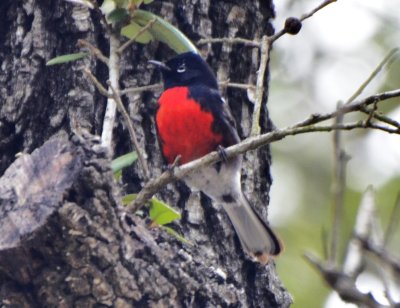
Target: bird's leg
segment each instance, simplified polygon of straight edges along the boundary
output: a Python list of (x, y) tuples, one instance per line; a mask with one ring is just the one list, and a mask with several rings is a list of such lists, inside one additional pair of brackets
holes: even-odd
[(218, 145), (217, 150), (218, 153), (220, 158), (223, 162), (227, 162), (228, 159), (227, 154), (225, 150), (225, 148), (220, 145)]
[(164, 171), (167, 171), (173, 174), (174, 170), (175, 167), (178, 166), (181, 158), (181, 155), (177, 155), (173, 163), (166, 166), (166, 170)]

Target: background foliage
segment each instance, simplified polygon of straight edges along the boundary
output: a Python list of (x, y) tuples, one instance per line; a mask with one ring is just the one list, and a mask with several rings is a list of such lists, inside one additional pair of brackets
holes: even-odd
[[(271, 85), (269, 103), (271, 117), (277, 127), (284, 127), (301, 120), (311, 113), (332, 111), (339, 100), (345, 100), (352, 95), (389, 51), (398, 46), (400, 21), (396, 12), (400, 1), (348, 0), (335, 3), (327, 7), (303, 24), (302, 30), (296, 37), (285, 36), (275, 44), (272, 56)], [(330, 229), (332, 218), (332, 207), (333, 147), (331, 134), (318, 133), (293, 137), (273, 144), (273, 182), (271, 194), (270, 220), (273, 227), (277, 226), (286, 246), (286, 252), (276, 261), (279, 273), (287, 287), (294, 297), (294, 307), (339, 307), (339, 304), (327, 299), (330, 291), (324, 286), (320, 277), (302, 257), (304, 251), (311, 251), (323, 257), (322, 232)], [(344, 132), (344, 149), (351, 158), (348, 164), (346, 200), (344, 216), (344, 227), (341, 234), (341, 256), (352, 229), (361, 195), (369, 184), (373, 185), (377, 192), (378, 213), (385, 227), (399, 191), (400, 177), (400, 149), (398, 137), (379, 132), (365, 131)], [(398, 56), (388, 69), (379, 75), (360, 97), (362, 97), (384, 90), (399, 88), (400, 83), (400, 62)], [(275, 28), (279, 29), (287, 16), (299, 16), (320, 2), (307, 0), (296, 1), (275, 1), (277, 13)], [(392, 117), (400, 121), (399, 99), (384, 105)], [(399, 255), (400, 249), (396, 242), (399, 238), (399, 231), (390, 243), (390, 249)], [(366, 285), (371, 286), (372, 280), (367, 278)]]

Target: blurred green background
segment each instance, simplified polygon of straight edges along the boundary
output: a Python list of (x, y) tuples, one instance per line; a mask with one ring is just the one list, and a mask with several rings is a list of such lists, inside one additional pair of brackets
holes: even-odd
[[(348, 99), (360, 86), (389, 51), (399, 46), (400, 36), (399, 0), (344, 0), (330, 5), (303, 23), (302, 31), (296, 36), (284, 36), (275, 43), (271, 58), (271, 82), (269, 104), (272, 119), (278, 128), (288, 126), (304, 119), (312, 113), (321, 113), (333, 111), (338, 101)], [(310, 252), (324, 259), (323, 234), (331, 230), (333, 197), (332, 188), (334, 157), (332, 133), (314, 133), (287, 138), (272, 145), (273, 157), (272, 173), (274, 181), (271, 193), (270, 222), (279, 233), (285, 244), (285, 252), (276, 262), (279, 273), (294, 298), (294, 308), (313, 307), (350, 307), (335, 299), (318, 274), (303, 258), (304, 252)], [(374, 131), (357, 130), (343, 133), (343, 148), (351, 158), (347, 166), (347, 186), (339, 255), (343, 257), (346, 244), (352, 231), (357, 210), (362, 194), (372, 184), (376, 192), (377, 213), (384, 229), (387, 224), (400, 189), (400, 136)], [(378, 75), (359, 98), (383, 91), (400, 88), (400, 62), (398, 53), (394, 61)], [(322, 1), (300, 0), (275, 0), (277, 15), (275, 26), (278, 31), (288, 16), (299, 16), (315, 7)], [(380, 111), (400, 122), (400, 99), (393, 99), (381, 104)], [(400, 236), (398, 231), (388, 246), (395, 255), (400, 256)], [(365, 288), (377, 288), (370, 276), (363, 281)], [(345, 116), (345, 121), (358, 118)]]

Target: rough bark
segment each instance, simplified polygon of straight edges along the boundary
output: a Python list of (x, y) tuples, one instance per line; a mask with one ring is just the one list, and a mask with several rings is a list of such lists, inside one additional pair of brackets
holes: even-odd
[[(120, 194), (112, 179), (107, 155), (87, 132), (99, 135), (106, 102), (79, 70), (82, 65), (87, 66), (104, 84), (107, 79), (107, 68), (95, 58), (61, 66), (46, 67), (45, 62), (56, 55), (76, 52), (75, 42), (81, 38), (88, 40), (107, 54), (108, 44), (98, 14), (62, 1), (42, 0), (13, 1), (4, 0), (0, 4), (0, 174), (4, 174), (0, 182), (0, 304), (30, 307), (57, 306), (74, 306), (85, 307), (101, 304), (107, 306), (199, 306), (287, 307), (291, 299), (279, 281), (273, 263), (263, 267), (246, 259), (226, 215), (203, 195), (191, 192), (180, 182), (163, 190), (158, 197), (181, 209), (184, 218), (173, 226), (195, 245), (188, 246), (159, 230), (149, 230), (144, 220), (135, 216), (127, 215), (118, 207)], [(253, 1), (245, 5), (239, 1), (182, 0), (155, 2), (148, 7), (173, 22), (194, 41), (202, 37), (236, 36), (253, 38), (272, 31), (269, 21), (274, 12), (269, 1)], [(220, 78), (243, 83), (255, 79), (257, 52), (246, 47), (214, 45), (201, 48)], [(160, 173), (163, 165), (156, 140), (153, 118), (153, 107), (158, 93), (147, 92), (128, 96), (125, 100), (154, 177)], [(164, 60), (173, 53), (164, 46), (154, 43), (148, 46), (134, 45), (122, 58), (121, 87), (147, 85), (159, 79), (158, 74), (147, 69), (146, 60), (153, 58)], [(248, 155), (243, 173), (245, 192), (255, 207), (266, 217), (270, 182), (270, 150), (266, 148)], [(224, 93), (240, 126), (239, 131), (243, 138), (249, 133), (252, 106), (243, 90), (230, 89)], [(141, 167), (137, 165), (124, 173), (125, 192), (137, 192), (143, 184)], [(115, 132), (115, 151), (117, 155), (131, 151), (128, 134), (119, 120)], [(264, 131), (272, 128), (265, 105), (261, 122)], [(10, 167), (18, 152), (30, 152), (44, 145), (29, 156), (24, 155)], [(19, 220), (9, 213), (25, 213)]]

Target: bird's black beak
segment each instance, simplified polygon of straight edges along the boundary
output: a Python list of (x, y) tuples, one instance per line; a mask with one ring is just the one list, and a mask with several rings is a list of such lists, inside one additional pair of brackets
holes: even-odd
[(160, 69), (164, 71), (171, 71), (171, 68), (164, 63), (159, 61), (153, 60), (149, 60), (148, 63), (154, 65)]

